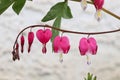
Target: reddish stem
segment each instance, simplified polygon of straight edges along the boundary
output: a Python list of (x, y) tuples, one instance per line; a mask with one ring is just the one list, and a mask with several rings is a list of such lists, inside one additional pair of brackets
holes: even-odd
[(57, 30), (63, 32), (76, 34), (80, 34), (89, 35), (93, 35), (104, 34), (116, 32), (120, 31), (120, 29), (113, 30), (100, 32), (80, 32), (67, 30), (57, 28), (52, 26), (46, 25), (33, 25), (29, 26), (20, 31), (16, 38), (16, 39), (13, 46), (13, 51), (15, 48), (15, 44), (16, 44), (19, 37), (23, 32), (24, 31), (27, 29), (31, 28), (40, 27), (45, 27)]

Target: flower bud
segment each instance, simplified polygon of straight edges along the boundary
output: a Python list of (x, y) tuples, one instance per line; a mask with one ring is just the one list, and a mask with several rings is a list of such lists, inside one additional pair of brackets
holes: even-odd
[(21, 52), (22, 54), (24, 50), (24, 46), (25, 40), (23, 35), (22, 34), (20, 39), (21, 47)]
[(17, 41), (15, 48), (12, 53), (13, 55), (13, 61), (17, 60), (16, 59), (20, 60), (19, 53), (19, 45)]
[(33, 32), (29, 32), (28, 35), (28, 54), (31, 50), (31, 48), (34, 38), (34, 33)]

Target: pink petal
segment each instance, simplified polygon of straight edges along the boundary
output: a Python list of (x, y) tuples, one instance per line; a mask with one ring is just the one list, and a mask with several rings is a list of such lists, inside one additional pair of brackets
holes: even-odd
[(33, 43), (34, 37), (34, 33), (33, 32), (29, 32), (28, 35), (28, 54), (30, 52), (32, 43)]
[(20, 39), (21, 47), (21, 51), (23, 54), (24, 49), (24, 45), (25, 41), (23, 34)]
[(37, 38), (41, 43), (45, 44), (49, 41), (52, 36), (52, 33), (50, 29), (43, 30), (41, 29), (37, 31), (36, 34)]
[(98, 5), (98, 9), (102, 9), (104, 2), (104, 0), (100, 0), (99, 4)]
[(64, 54), (67, 54), (70, 48), (69, 40), (66, 36), (62, 36), (64, 37), (61, 37), (61, 42), (60, 43), (61, 49), (62, 49)]
[(45, 32), (45, 42), (47, 43), (50, 39), (52, 36), (52, 31), (50, 29), (46, 29)]
[(55, 53), (58, 53), (60, 42), (60, 36), (56, 36), (54, 40), (53, 41), (53, 48)]
[(86, 55), (87, 51), (88, 51), (89, 45), (87, 39), (88, 38), (82, 38), (79, 43), (79, 49), (81, 55), (83, 55), (81, 56)]
[(66, 36), (60, 37), (61, 36), (56, 36), (53, 42), (53, 46), (54, 52), (58, 53), (59, 52), (66, 54), (67, 54), (70, 48), (69, 40)]
[(97, 10), (102, 9), (103, 3), (104, 5), (104, 0), (94, 0), (94, 4)]
[(44, 43), (44, 31), (41, 29), (37, 31), (36, 34), (38, 40), (42, 43)]
[(97, 51), (97, 44), (95, 39), (91, 37), (88, 39), (89, 45), (89, 49), (91, 52), (91, 54), (95, 55)]

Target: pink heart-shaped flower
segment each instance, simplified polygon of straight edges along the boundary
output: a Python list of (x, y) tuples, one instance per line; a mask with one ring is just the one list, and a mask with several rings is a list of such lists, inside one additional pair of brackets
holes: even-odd
[(42, 44), (46, 44), (50, 39), (52, 37), (52, 33), (50, 29), (44, 29), (46, 30), (39, 29), (36, 33), (37, 38)]
[(89, 48), (93, 56), (94, 55), (95, 55), (97, 51), (97, 47), (98, 48), (96, 40), (94, 38), (90, 37), (88, 40), (89, 44)]
[(47, 42), (51, 39), (52, 35), (52, 31), (49, 29), (44, 29), (46, 30), (39, 29), (36, 33), (37, 38), (43, 45), (42, 52), (45, 53), (47, 52), (46, 45)]
[(87, 53), (88, 52), (92, 54), (93, 55), (95, 55), (97, 51), (97, 47), (98, 49), (96, 41), (94, 38), (90, 37), (91, 38), (82, 38), (79, 43), (79, 48), (81, 56), (82, 55), (86, 55)]
[(56, 36), (53, 42), (53, 46), (54, 52), (58, 53), (59, 52), (63, 52), (61, 53), (67, 54), (70, 48), (70, 45), (68, 37), (64, 36), (60, 37), (61, 36)]

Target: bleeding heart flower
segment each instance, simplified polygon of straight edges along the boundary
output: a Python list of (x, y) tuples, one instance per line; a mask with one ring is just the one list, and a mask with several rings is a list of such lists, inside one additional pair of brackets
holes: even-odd
[(103, 6), (104, 2), (104, 0), (93, 0), (94, 5), (96, 9), (96, 13), (95, 16), (98, 21), (100, 21), (101, 17), (101, 10)]
[(85, 0), (80, 0), (81, 2), (81, 6), (83, 10), (86, 10), (87, 6), (87, 1)]
[(67, 54), (70, 48), (69, 39), (65, 36), (59, 37), (61, 36), (56, 36), (53, 42), (53, 46), (54, 52), (58, 53), (59, 52), (63, 52), (61, 53)]
[(21, 48), (21, 52), (22, 54), (24, 50), (24, 46), (25, 40), (23, 35), (22, 34), (20, 38)]
[[(95, 55), (97, 51), (97, 47), (98, 48), (96, 40), (92, 37), (88, 38), (82, 38), (79, 43), (79, 49), (80, 53), (82, 56), (86, 55), (87, 57), (87, 61), (88, 59), (88, 55), (90, 54)], [(88, 63), (89, 65), (89, 62)]]
[(87, 54), (87, 52), (92, 53), (90, 54), (95, 55), (97, 51), (97, 44), (95, 39), (91, 37), (89, 38), (82, 38), (79, 43), (79, 49), (82, 56)]
[(62, 53), (64, 54), (67, 54), (70, 48), (70, 45), (68, 37), (64, 36), (60, 37), (61, 36), (56, 36), (53, 42), (53, 49), (55, 53), (61, 53), (60, 56), (60, 62), (64, 61), (63, 60), (63, 59), (62, 56), (63, 58)]
[(30, 52), (32, 43), (33, 43), (34, 37), (34, 33), (33, 32), (29, 32), (28, 35), (28, 54)]
[(47, 42), (51, 39), (52, 35), (52, 31), (49, 29), (43, 29), (45, 30), (39, 29), (36, 33), (37, 38), (43, 45), (42, 52), (45, 53), (47, 52), (46, 45)]

